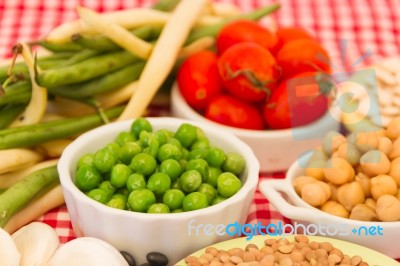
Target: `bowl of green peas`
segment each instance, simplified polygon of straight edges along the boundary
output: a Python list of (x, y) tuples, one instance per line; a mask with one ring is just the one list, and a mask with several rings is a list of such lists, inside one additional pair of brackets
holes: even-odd
[(58, 163), (58, 169), (65, 200), (75, 234), (79, 237), (84, 236), (96, 237), (108, 242), (118, 249), (131, 253), (139, 264), (144, 263), (149, 252), (160, 252), (167, 255), (170, 266), (196, 250), (233, 237), (221, 231), (221, 227), (234, 223), (244, 224), (251, 204), (258, 181), (260, 165), (257, 159), (250, 147), (234, 135), (204, 123), (169, 117), (149, 118), (141, 117), (133, 120), (110, 123), (81, 135), (65, 149)]

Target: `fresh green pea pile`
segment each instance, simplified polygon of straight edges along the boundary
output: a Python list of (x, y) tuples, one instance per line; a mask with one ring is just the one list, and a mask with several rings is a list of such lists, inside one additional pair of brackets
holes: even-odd
[(120, 132), (114, 141), (93, 153), (86, 154), (79, 159), (75, 178), (75, 182), (78, 188), (91, 198), (110, 207), (138, 212), (157, 213), (169, 213), (191, 211), (214, 205), (232, 196), (240, 190), (242, 182), (239, 177), (245, 169), (245, 160), (240, 154), (224, 152), (221, 148), (212, 146), (208, 138), (201, 129), (188, 123), (182, 123), (175, 132), (164, 129), (154, 131), (149, 121), (145, 118), (138, 118), (133, 122), (129, 131)]

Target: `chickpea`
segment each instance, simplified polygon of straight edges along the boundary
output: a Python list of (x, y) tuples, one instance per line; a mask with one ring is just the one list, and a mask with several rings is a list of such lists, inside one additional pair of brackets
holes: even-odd
[(362, 155), (360, 159), (360, 164), (364, 173), (369, 176), (374, 176), (383, 174), (387, 174), (389, 172), (391, 164), (387, 156), (382, 151), (376, 150), (371, 150)]
[(400, 187), (400, 157), (398, 157), (391, 161), (391, 166), (390, 170), (388, 174), (389, 175), (396, 181), (398, 187)]
[(339, 203), (340, 203), (349, 211), (350, 211), (358, 204), (362, 204), (365, 200), (365, 196), (362, 188), (360, 184), (359, 183), (354, 181), (355, 182), (348, 183), (343, 185), (338, 188), (337, 195)]
[(340, 145), (338, 148), (338, 157), (345, 159), (353, 166), (357, 165), (359, 162), (361, 155), (360, 151), (356, 148), (356, 146), (350, 143), (346, 142), (341, 144)]
[(374, 209), (369, 206), (365, 204), (358, 204), (352, 209), (349, 217), (350, 219), (362, 221), (377, 221), (377, 216)]
[(326, 166), (327, 164), (326, 160), (321, 159), (317, 159), (310, 162), (307, 167), (305, 173), (308, 177), (309, 176), (313, 177), (318, 180), (322, 180), (324, 179), (324, 175), (323, 170)]
[(328, 161), (328, 163), (327, 167), (323, 169), (323, 170), (326, 180), (336, 185), (340, 185), (348, 182), (353, 180), (355, 175), (355, 172), (353, 168), (350, 163), (346, 160), (342, 158), (332, 158), (332, 159)]
[(367, 131), (369, 132), (360, 132), (357, 134), (356, 141), (356, 147), (363, 153), (377, 148), (379, 143), (378, 140), (378, 135), (376, 132), (372, 131)]
[(330, 200), (335, 201), (337, 201), (337, 192), (338, 186), (331, 183), (328, 183), (329, 186), (331, 191), (331, 195)]
[(298, 195), (301, 195), (301, 191), (303, 186), (310, 183), (314, 183), (318, 181), (318, 180), (313, 177), (307, 176), (298, 176), (300, 177), (296, 177), (292, 182), (293, 186), (295, 190)]
[(392, 140), (393, 140), (397, 139), (400, 134), (400, 116), (398, 116), (391, 120), (391, 121), (387, 127), (386, 130), (386, 136)]
[(328, 201), (322, 205), (321, 210), (327, 213), (344, 218), (348, 218), (349, 217), (349, 213), (344, 206), (337, 202), (332, 200)]
[(316, 149), (315, 149), (312, 154), (309, 162), (311, 162), (315, 160), (327, 160), (328, 158), (326, 154), (324, 152), (321, 147)]
[(367, 198), (364, 203), (365, 205), (369, 206), (373, 209), (375, 210), (376, 208), (376, 200), (372, 198)]
[(389, 155), (389, 158), (392, 160), (396, 158), (396, 157), (400, 157), (400, 137), (398, 137), (393, 143), (392, 149)]
[(359, 183), (361, 186), (363, 190), (365, 197), (369, 197), (371, 195), (370, 190), (370, 178), (366, 175), (364, 173), (360, 172), (355, 177), (355, 181)]
[(391, 152), (393, 144), (392, 143), (391, 139), (390, 139), (387, 137), (379, 137), (378, 140), (378, 145), (377, 149), (381, 151), (387, 155)]
[(382, 195), (377, 201), (376, 210), (377, 216), (380, 220), (385, 222), (398, 221), (400, 220), (400, 202), (395, 196), (389, 195)]
[(307, 184), (302, 187), (301, 192), (301, 196), (303, 200), (314, 207), (323, 205), (326, 201), (330, 198), (331, 194), (329, 186), (325, 183), (321, 181), (317, 181), (317, 182)]
[(331, 154), (336, 151), (340, 144), (346, 142), (346, 137), (339, 133), (334, 131), (329, 131), (325, 136), (322, 141), (322, 148), (325, 154), (329, 155), (333, 155)]
[(383, 195), (394, 195), (398, 192), (397, 185), (395, 181), (391, 176), (387, 175), (378, 175), (378, 176), (371, 178), (371, 194), (374, 199), (377, 200)]

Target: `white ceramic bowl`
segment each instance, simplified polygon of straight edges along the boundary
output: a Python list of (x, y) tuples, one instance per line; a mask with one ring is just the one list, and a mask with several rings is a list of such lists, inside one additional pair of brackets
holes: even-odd
[(260, 168), (261, 172), (269, 172), (286, 171), (293, 161), (297, 160), (302, 154), (313, 149), (321, 144), (323, 136), (329, 131), (340, 131), (340, 116), (335, 108), (331, 110), (318, 120), (307, 125), (293, 129), (275, 130), (264, 130), (262, 131), (241, 129), (223, 125), (212, 121), (202, 116), (189, 106), (181, 94), (177, 85), (175, 84), (172, 89), (171, 98), (171, 109), (173, 116), (181, 118), (204, 122), (217, 127), (227, 132), (234, 134), (249, 145), (253, 150), (260, 163)]
[[(304, 164), (310, 157), (312, 153), (308, 153), (299, 160), (292, 164), (288, 171), (285, 179), (277, 180), (265, 180), (260, 182), (259, 187), (260, 191), (282, 215), (292, 220), (293, 223), (308, 225), (313, 224), (309, 227), (311, 232), (314, 232), (313, 225), (320, 226), (321, 229), (316, 230), (317, 235), (322, 235), (355, 243), (375, 250), (393, 258), (400, 258), (400, 245), (398, 241), (400, 238), (400, 222), (366, 222), (338, 217), (324, 212), (314, 207), (303, 201), (295, 191), (291, 181), (297, 177), (304, 174)], [(355, 228), (355, 232), (351, 231)], [(281, 194), (282, 192), (286, 197)]]
[(201, 248), (231, 238), (227, 235), (220, 235), (216, 234), (210, 235), (201, 234), (197, 236), (194, 230), (189, 236), (189, 222), (193, 220), (193, 225), (206, 224), (229, 224), (235, 222), (244, 223), (246, 219), (258, 181), (259, 171), (259, 164), (253, 152), (248, 146), (233, 135), (219, 130), (208, 124), (173, 118), (148, 118), (154, 130), (163, 128), (175, 131), (184, 122), (188, 122), (201, 128), (207, 135), (211, 143), (223, 149), (227, 152), (236, 152), (241, 154), (246, 162), (246, 168), (242, 176), (243, 186), (234, 196), (216, 205), (190, 212), (163, 214), (151, 214), (126, 211), (111, 208), (89, 198), (75, 186), (74, 181), (77, 162), (82, 155), (89, 152), (94, 152), (114, 140), (118, 133), (122, 131), (129, 131), (132, 121), (126, 121), (113, 123), (100, 127), (82, 135), (65, 149), (58, 163), (58, 169), (66, 203), (74, 231), (78, 237), (83, 236), (97, 237), (108, 242), (120, 250), (126, 250), (134, 256), (139, 264), (144, 263), (146, 253), (153, 251), (162, 252), (168, 256), (171, 265), (175, 263), (187, 255)]

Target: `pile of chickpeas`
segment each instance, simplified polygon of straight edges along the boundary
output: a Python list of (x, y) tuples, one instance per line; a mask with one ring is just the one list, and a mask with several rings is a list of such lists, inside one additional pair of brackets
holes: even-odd
[(296, 177), (293, 181), (294, 189), (305, 202), (330, 214), (341, 217), (364, 221), (378, 221), (389, 222), (400, 221), (400, 116), (393, 119), (385, 129), (372, 131), (352, 132), (346, 137), (336, 132), (330, 132), (323, 138), (322, 147), (314, 151), (309, 161), (304, 175)]
[(296, 235), (294, 241), (290, 241), (282, 238), (278, 239), (265, 239), (263, 248), (253, 244), (248, 244), (244, 249), (239, 247), (232, 248), (228, 250), (220, 250), (214, 247), (205, 248), (205, 252), (198, 257), (194, 256), (189, 256), (184, 259), (188, 266), (199, 266), (203, 265), (216, 266), (273, 266), (277, 265), (282, 266), (290, 266), (337, 265), (360, 266), (368, 266), (369, 264), (363, 261), (360, 256), (350, 256), (343, 253), (340, 249), (336, 248), (329, 242), (322, 242), (310, 241), (308, 237), (303, 235)]

